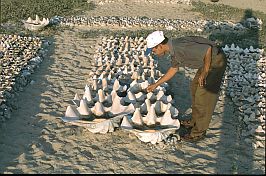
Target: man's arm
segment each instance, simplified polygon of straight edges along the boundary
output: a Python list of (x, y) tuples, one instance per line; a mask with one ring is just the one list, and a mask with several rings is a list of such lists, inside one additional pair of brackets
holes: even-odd
[(177, 66), (177, 68), (173, 67), (170, 67), (165, 75), (160, 78), (156, 83), (152, 84), (147, 87), (147, 92), (151, 92), (155, 89), (160, 85), (165, 82), (171, 79), (176, 73), (179, 69)]

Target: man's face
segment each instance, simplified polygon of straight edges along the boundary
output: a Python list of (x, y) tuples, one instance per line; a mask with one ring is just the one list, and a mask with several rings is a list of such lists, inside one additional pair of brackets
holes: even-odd
[(158, 56), (159, 57), (163, 56), (164, 54), (164, 50), (161, 44), (160, 44), (156, 46), (152, 49), (152, 52)]

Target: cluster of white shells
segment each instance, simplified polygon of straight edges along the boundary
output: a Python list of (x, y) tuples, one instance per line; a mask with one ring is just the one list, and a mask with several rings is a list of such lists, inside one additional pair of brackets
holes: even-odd
[[(162, 4), (182, 4), (191, 5), (191, 0), (132, 0), (132, 2), (137, 3), (147, 3)], [(94, 0), (96, 4), (100, 5), (104, 5), (104, 4), (108, 3), (123, 2), (123, 0)]]
[(36, 15), (35, 18), (35, 20), (34, 20), (30, 17), (29, 16), (27, 20), (23, 20), (24, 26), (26, 29), (36, 31), (34, 30), (38, 30), (48, 25), (49, 23), (49, 19), (47, 18), (43, 18), (41, 21), (38, 15)]
[[(75, 105), (69, 105), (65, 113), (64, 121), (72, 122), (76, 123), (76, 121), (80, 122), (84, 118), (88, 120), (93, 119), (106, 118), (106, 119), (118, 116), (124, 114), (122, 122), (122, 128), (133, 131), (137, 134), (153, 134), (154, 137), (138, 136), (142, 141), (155, 143), (163, 140), (181, 126), (177, 118), (178, 114), (178, 110), (172, 105), (173, 101), (171, 95), (167, 95), (166, 90), (168, 85), (165, 83), (158, 87), (155, 91), (148, 93), (145, 90), (149, 84), (152, 84), (160, 78), (163, 74), (157, 69), (157, 64), (151, 56), (145, 57), (144, 52), (146, 49), (146, 43), (142, 36), (133, 38), (127, 36), (119, 38), (112, 36), (108, 38), (104, 37), (96, 48), (95, 61), (95, 70), (92, 70), (89, 80), (91, 82), (91, 86), (86, 85), (83, 95), (76, 94), (73, 100)], [(110, 127), (110, 123), (105, 127), (98, 125), (100, 130), (95, 129), (96, 125), (91, 131), (91, 127), (86, 126), (90, 131), (104, 133), (109, 132)], [(134, 131), (137, 127), (138, 132)], [(153, 133), (149, 129), (153, 129)]]
[(10, 110), (12, 110), (12, 106), (15, 106), (13, 99), (16, 91), (17, 92), (22, 90), (24, 86), (28, 84), (30, 80), (28, 76), (33, 73), (38, 64), (42, 62), (42, 57), (40, 56), (43, 51), (40, 50), (42, 43), (41, 39), (37, 37), (25, 37), (18, 35), (2, 35), (0, 39), (0, 121), (3, 121), (10, 116)]
[(198, 32), (207, 31), (207, 32), (216, 30), (223, 31), (244, 31), (248, 28), (261, 28), (263, 22), (258, 18), (249, 18), (242, 22), (235, 23), (228, 21), (201, 20), (194, 20), (172, 19), (159, 19), (161, 18), (156, 19), (145, 17), (132, 17), (102, 16), (89, 17), (83, 16), (74, 16), (66, 18), (67, 17), (60, 17), (56, 16), (51, 19), (52, 23), (59, 23), (60, 25), (75, 26), (89, 26), (94, 27), (92, 26), (98, 27), (96, 26), (105, 27), (103, 26), (118, 27), (131, 28), (135, 27), (144, 28), (153, 28), (171, 30), (182, 30)]
[(223, 86), (223, 91), (226, 95), (230, 97), (238, 109), (238, 112), (237, 112), (240, 124), (243, 125), (242, 131), (241, 133), (246, 142), (252, 142), (255, 148), (260, 147), (265, 147), (265, 127), (266, 105), (266, 58), (263, 49), (255, 49), (251, 46), (245, 49), (240, 48), (232, 44), (231, 46), (226, 45), (223, 49), (228, 57), (228, 67), (226, 73), (225, 79), (225, 83)]

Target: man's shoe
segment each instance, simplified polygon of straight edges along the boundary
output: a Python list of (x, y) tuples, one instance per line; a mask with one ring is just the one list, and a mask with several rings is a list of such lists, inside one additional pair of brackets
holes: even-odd
[(197, 136), (193, 137), (189, 135), (191, 134), (186, 134), (185, 136), (181, 137), (181, 140), (189, 142), (195, 142), (205, 138), (205, 135)]

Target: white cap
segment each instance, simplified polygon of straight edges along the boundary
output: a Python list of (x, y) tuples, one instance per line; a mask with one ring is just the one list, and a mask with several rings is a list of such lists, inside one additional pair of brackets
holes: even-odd
[(152, 48), (156, 46), (162, 42), (165, 38), (163, 32), (164, 31), (154, 31), (153, 33), (149, 34), (147, 38), (146, 37), (147, 44), (147, 48)]
[(146, 37), (147, 45), (147, 49), (145, 53), (147, 56), (151, 51), (151, 49), (161, 43), (165, 38), (163, 32), (164, 31), (155, 31), (148, 35), (147, 39)]

